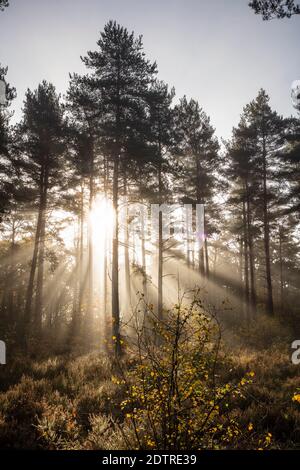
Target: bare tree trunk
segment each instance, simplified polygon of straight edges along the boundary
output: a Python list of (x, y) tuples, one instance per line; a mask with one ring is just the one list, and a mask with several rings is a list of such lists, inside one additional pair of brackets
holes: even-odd
[(145, 232), (144, 228), (145, 224), (144, 216), (144, 212), (142, 213), (141, 240), (141, 244), (142, 260), (143, 280), (143, 291), (144, 301), (147, 302), (147, 275), (146, 256), (145, 237)]
[[(163, 226), (162, 213), (163, 212), (159, 211), (159, 216), (158, 239), (158, 313), (158, 318), (162, 320), (163, 314)], [(161, 162), (159, 163), (158, 174), (159, 203), (161, 206), (162, 200), (162, 173)], [(161, 156), (161, 149), (160, 154)]]
[(250, 278), (250, 299), (252, 308), (255, 309), (256, 307), (256, 297), (255, 274), (254, 257), (253, 248), (253, 238), (252, 231), (250, 201), (250, 197), (249, 192), (248, 183), (246, 180), (246, 186), (247, 202), (246, 206), (247, 218), (247, 228), (248, 238), (249, 256)]
[(94, 267), (93, 244), (93, 227), (90, 219), (90, 215), (93, 209), (94, 197), (94, 151), (92, 147), (90, 158), (90, 164), (89, 187), (89, 211), (88, 234), (88, 282), (87, 301), (86, 324), (86, 328), (88, 332), (91, 332), (93, 317), (94, 291), (94, 281), (93, 277), (94, 273)]
[(78, 308), (78, 323), (82, 322), (81, 321), (82, 309), (82, 303), (84, 287), (83, 270), (83, 260), (84, 238), (84, 182), (82, 177), (81, 182), (80, 207), (80, 231), (79, 254), (79, 258), (78, 279), (79, 285)]
[[(104, 251), (103, 262), (103, 308), (104, 330), (104, 337), (106, 341), (105, 344), (108, 345), (108, 339), (112, 336), (110, 326), (110, 320), (108, 317), (108, 252), (107, 254), (108, 246), (108, 240), (107, 231), (105, 231), (104, 236), (104, 242), (103, 247)], [(105, 201), (107, 201), (108, 193), (109, 169), (108, 165), (108, 161), (106, 157), (104, 157), (104, 181), (103, 186), (105, 198)]]
[(207, 235), (206, 224), (206, 220), (205, 207), (204, 210), (204, 238), (205, 236), (204, 243), (205, 261), (205, 274), (208, 280), (210, 272), (209, 263), (208, 248)]
[[(198, 154), (197, 156), (196, 154), (196, 162), (197, 182), (197, 191), (196, 189), (197, 195), (196, 193), (197, 200), (197, 204), (201, 204), (202, 200), (201, 187), (200, 188), (201, 170), (200, 163)], [(202, 241), (202, 245), (200, 249), (199, 250), (199, 270), (200, 274), (204, 277), (205, 275), (204, 256), (205, 244), (203, 239)]]
[(244, 253), (244, 296), (246, 313), (246, 317), (248, 320), (249, 312), (249, 264), (247, 234), (246, 206), (244, 201), (243, 202), (243, 231)]
[(206, 268), (205, 273), (207, 278), (209, 278), (210, 271), (209, 264), (208, 248), (207, 237), (205, 237), (204, 245), (205, 253), (205, 264)]
[(107, 264), (108, 266), (107, 247), (107, 237), (105, 233), (104, 238), (104, 247), (103, 268), (103, 307), (104, 329), (104, 335), (106, 340), (108, 340), (109, 336), (110, 336), (108, 332), (109, 331), (108, 324), (109, 323), (108, 318), (107, 299), (108, 281), (107, 277), (108, 275)]
[(266, 310), (269, 315), (273, 315), (274, 313), (273, 299), (272, 286), (271, 267), (270, 244), (270, 230), (269, 225), (268, 202), (267, 177), (266, 146), (265, 137), (263, 137), (263, 200), (263, 212), (264, 234), (265, 262), (266, 266), (266, 273), (267, 293)]
[(125, 234), (124, 241), (124, 253), (125, 275), (125, 284), (127, 300), (130, 306), (131, 302), (131, 296), (130, 273), (130, 268), (129, 245), (130, 241), (129, 232), (129, 224), (128, 226), (129, 220), (128, 204), (127, 195), (127, 182), (126, 171), (124, 168), (123, 172), (124, 172), (123, 178), (125, 203), (125, 217), (124, 236)]
[(22, 338), (26, 344), (26, 337), (28, 333), (28, 329), (31, 321), (31, 316), (32, 312), (31, 310), (34, 288), (34, 281), (37, 264), (39, 247), (41, 232), (43, 213), (43, 195), (44, 187), (43, 189), (44, 177), (44, 170), (42, 168), (40, 178), (40, 199), (38, 215), (35, 237), (33, 254), (31, 262), (30, 272), (26, 296), (25, 308), (21, 331)]
[(9, 282), (8, 307), (8, 320), (10, 324), (14, 325), (17, 320), (17, 311), (14, 304), (15, 290), (16, 286), (15, 285), (15, 255), (15, 244), (16, 228), (14, 214), (12, 216), (12, 232), (11, 236), (10, 257), (10, 264), (8, 280)]
[(190, 235), (191, 237), (190, 230), (190, 223), (191, 221), (189, 220), (190, 214), (187, 208), (185, 208), (186, 212), (185, 217), (185, 222), (186, 240), (186, 255), (187, 267), (190, 268), (190, 263), (191, 265), (190, 258), (190, 249), (191, 251), (190, 242)]
[(43, 294), (44, 272), (44, 265), (45, 245), (46, 217), (47, 203), (48, 181), (48, 169), (46, 166), (45, 171), (43, 189), (42, 206), (41, 229), (40, 234), (40, 238), (38, 258), (38, 264), (37, 283), (35, 305), (35, 319), (34, 319), (36, 335), (39, 337), (41, 333), (42, 328), (43, 306)]
[(283, 236), (282, 229), (280, 226), (279, 231), (279, 253), (280, 273), (280, 311), (282, 315), (284, 312), (284, 288), (283, 269), (283, 258), (282, 254)]
[(199, 271), (202, 276), (206, 275), (205, 274), (204, 259), (204, 243), (203, 245), (199, 251)]
[(119, 262), (118, 258), (119, 252), (119, 224), (118, 203), (119, 183), (118, 185), (119, 171), (119, 153), (117, 153), (114, 158), (113, 179), (113, 198), (114, 220), (113, 236), (112, 257), (112, 327), (114, 346), (115, 354), (117, 357), (121, 354), (120, 331), (120, 320), (119, 297)]
[(218, 249), (219, 248), (215, 247), (214, 252), (213, 267), (213, 271), (214, 275), (216, 274), (217, 264), (218, 253)]
[(74, 325), (77, 321), (78, 308), (79, 286), (79, 268), (80, 246), (80, 214), (78, 214), (77, 221), (77, 231), (76, 235), (75, 252), (74, 268), (73, 285), (73, 296), (72, 317), (72, 322)]
[(243, 236), (239, 237), (239, 271), (241, 286), (243, 285), (243, 259), (244, 255), (243, 250)]
[(43, 298), (43, 288), (44, 268), (44, 264), (45, 230), (45, 214), (43, 211), (40, 239), (38, 259), (37, 283), (36, 290), (35, 308), (34, 323), (34, 327), (37, 337), (39, 337), (41, 333), (42, 327), (43, 301), (42, 296)]
[(78, 217), (78, 227), (76, 248), (75, 267), (74, 272), (74, 276), (73, 283), (74, 281), (73, 294), (73, 305), (72, 314), (71, 333), (71, 337), (77, 336), (79, 329), (79, 322), (81, 306), (81, 266), (82, 258), (81, 260), (82, 238), (83, 234), (82, 229), (82, 211), (83, 207), (80, 201), (80, 205)]

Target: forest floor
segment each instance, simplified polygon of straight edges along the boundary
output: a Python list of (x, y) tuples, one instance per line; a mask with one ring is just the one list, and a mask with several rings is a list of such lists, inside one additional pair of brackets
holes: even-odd
[[(125, 417), (120, 405), (126, 395), (125, 386), (115, 380), (110, 359), (102, 352), (94, 351), (87, 354), (78, 355), (62, 354), (38, 360), (19, 358), (0, 369), (0, 448), (58, 449), (125, 449), (129, 446), (124, 438), (128, 430)], [(268, 433), (271, 448), (294, 449), (300, 446), (300, 404), (293, 398), (300, 386), (299, 366), (292, 365), (290, 343), (286, 337), (282, 337), (282, 329), (278, 323), (266, 321), (248, 331), (241, 348), (233, 336), (227, 339), (224, 348), (229, 351), (231, 367), (227, 367), (222, 371), (224, 381), (231, 380), (233, 375), (240, 376), (250, 370), (255, 373), (253, 383), (248, 385), (232, 412), (236, 420), (253, 434), (262, 435)], [(252, 338), (256, 345), (251, 344)]]

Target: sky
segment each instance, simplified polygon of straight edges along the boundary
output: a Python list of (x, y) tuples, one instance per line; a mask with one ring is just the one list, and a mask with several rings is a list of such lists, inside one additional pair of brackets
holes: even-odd
[(201, 106), (209, 115), (219, 137), (229, 138), (233, 126), (237, 125), (244, 106), (256, 96), (260, 88), (265, 88), (270, 96), (271, 106), (284, 116), (295, 114), (291, 100), (291, 83), (300, 77), (300, 17), (296, 16), (290, 19), (265, 22), (248, 7), (248, 0), (10, 0), (10, 6), (0, 13), (0, 63), (9, 68), (7, 81), (17, 89), (18, 96), (13, 105), (15, 122), (20, 119), (24, 95), (27, 88), (34, 89), (43, 78), (53, 82), (59, 92), (64, 94), (68, 86), (69, 72), (85, 73), (85, 69), (79, 58), (89, 50), (95, 50), (98, 37), (106, 22), (112, 18), (138, 35), (142, 34), (146, 56), (157, 61), (160, 79), (175, 87), (177, 100), (184, 95), (198, 100)]

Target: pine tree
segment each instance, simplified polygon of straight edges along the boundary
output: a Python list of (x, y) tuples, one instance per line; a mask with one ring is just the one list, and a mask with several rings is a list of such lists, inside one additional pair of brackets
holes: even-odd
[(97, 44), (99, 49), (93, 52), (89, 51), (83, 61), (87, 67), (93, 71), (89, 77), (91, 87), (99, 93), (99, 103), (101, 107), (101, 130), (104, 144), (113, 162), (113, 206), (115, 217), (113, 236), (112, 259), (112, 308), (113, 334), (116, 356), (121, 353), (120, 330), (119, 279), (119, 198), (120, 163), (124, 154), (128, 138), (131, 134), (128, 130), (136, 125), (136, 110), (145, 107), (145, 99), (147, 90), (156, 72), (156, 66), (145, 59), (141, 37), (135, 38), (134, 33), (130, 33), (115, 22), (110, 21), (105, 27)]
[[(152, 156), (150, 165), (154, 178), (153, 182), (156, 190), (156, 194), (152, 200), (156, 204), (161, 205), (167, 203), (168, 193), (168, 182), (166, 176), (170, 171), (170, 150), (172, 143), (173, 121), (173, 114), (171, 108), (171, 104), (175, 93), (173, 89), (169, 90), (167, 85), (161, 81), (156, 81), (152, 86), (148, 95), (149, 117), (149, 139), (152, 150)], [(160, 210), (158, 216), (157, 247), (158, 251), (157, 274), (157, 288), (158, 292), (157, 305), (157, 312), (158, 318), (162, 319), (163, 315), (163, 269), (164, 259), (163, 255), (164, 249), (163, 231), (163, 214)]]
[(0, 63), (0, 82), (3, 83), (5, 94), (3, 104), (0, 104), (0, 155), (1, 159), (0, 164), (0, 174), (1, 178), (0, 189), (0, 222), (2, 216), (8, 208), (10, 200), (13, 196), (13, 186), (10, 182), (13, 170), (10, 159), (12, 143), (12, 135), (10, 127), (10, 121), (12, 114), (9, 109), (11, 103), (16, 96), (16, 90), (7, 83), (5, 79), (9, 68), (1, 67)]
[(237, 204), (241, 207), (240, 212), (240, 221), (241, 232), (239, 236), (241, 243), (241, 253), (244, 257), (245, 300), (247, 304), (251, 300), (252, 309), (256, 307), (255, 265), (254, 242), (255, 227), (254, 224), (255, 200), (254, 196), (257, 192), (258, 188), (258, 175), (256, 165), (256, 156), (257, 150), (256, 134), (252, 128), (248, 127), (244, 116), (242, 115), (241, 120), (238, 127), (233, 129), (233, 135), (232, 140), (227, 149), (230, 162), (227, 172), (227, 176), (233, 186), (233, 191), (231, 197), (228, 202)]
[(24, 171), (37, 191), (38, 201), (38, 215), (35, 234), (33, 255), (32, 257), (27, 292), (24, 319), (25, 327), (28, 334), (28, 325), (32, 319), (32, 302), (34, 291), (34, 281), (36, 276), (36, 283), (34, 317), (34, 326), (36, 334), (40, 335), (42, 326), (43, 310), (44, 257), (45, 253), (46, 221), (50, 191), (57, 187), (62, 166), (62, 156), (64, 151), (63, 132), (63, 113), (59, 98), (52, 84), (43, 81), (34, 92), (27, 90), (24, 106), (23, 120), (19, 130), (22, 134), (22, 140), (21, 144), (24, 154), (22, 165)]
[(276, 18), (281, 19), (286, 18), (290, 18), (291, 16), (300, 14), (300, 5), (294, 2), (296, 0), (252, 0), (248, 5), (256, 12), (254, 13), (262, 15), (263, 20), (270, 20)]
[[(73, 149), (75, 147), (75, 151), (74, 162), (77, 175), (79, 172), (80, 178), (81, 193), (85, 191), (85, 180), (87, 182), (89, 197), (89, 202), (88, 215), (90, 214), (93, 209), (96, 193), (96, 184), (95, 180), (99, 167), (99, 153), (97, 148), (99, 139), (99, 130), (101, 115), (101, 104), (99, 102), (97, 90), (93, 88), (92, 84), (87, 76), (80, 76), (74, 73), (70, 78), (69, 88), (67, 94), (67, 106), (72, 124), (72, 131)], [(85, 289), (87, 292), (87, 298), (86, 319), (85, 324), (87, 333), (92, 331), (94, 296), (94, 288), (93, 243), (93, 228), (88, 216), (87, 216), (88, 234), (88, 256), (87, 273), (80, 279), (79, 302), (79, 307)], [(80, 244), (80, 259), (78, 267), (78, 274), (82, 277), (82, 261), (83, 257), (82, 250), (83, 241), (81, 239)], [(81, 220), (80, 225), (83, 226), (83, 204), (81, 210)]]
[(285, 187), (288, 188), (287, 193), (283, 195), (283, 201), (286, 206), (285, 212), (288, 213), (299, 214), (300, 210), (300, 118), (292, 118), (285, 120), (286, 131), (284, 144), (279, 153), (282, 160), (280, 175), (280, 177), (288, 181), (288, 185)]
[(185, 199), (193, 204), (205, 204), (203, 244), (200, 248), (198, 253), (199, 263), (199, 270), (202, 275), (209, 276), (209, 263), (207, 238), (208, 234), (213, 232), (213, 225), (210, 221), (210, 211), (212, 211), (214, 188), (216, 188), (216, 172), (219, 166), (218, 152), (219, 148), (218, 141), (214, 134), (216, 132), (210, 122), (210, 118), (206, 114), (200, 107), (198, 102), (192, 99), (188, 102), (185, 95), (174, 109), (176, 124), (176, 131), (179, 141), (178, 145), (182, 163), (185, 169), (183, 173), (182, 182), (183, 191)]
[(274, 198), (274, 193), (272, 183), (277, 174), (276, 165), (276, 153), (282, 142), (282, 120), (275, 111), (272, 110), (269, 105), (269, 97), (264, 90), (260, 90), (258, 97), (244, 108), (244, 122), (246, 127), (248, 127), (252, 134), (252, 139), (254, 139), (256, 148), (253, 163), (255, 166), (256, 175), (260, 175), (258, 193), (257, 204), (261, 211), (261, 215), (263, 231), (265, 262), (267, 296), (266, 305), (266, 310), (271, 316), (274, 312), (271, 266), (272, 263), (270, 241), (271, 225), (272, 218), (271, 209), (271, 203)]

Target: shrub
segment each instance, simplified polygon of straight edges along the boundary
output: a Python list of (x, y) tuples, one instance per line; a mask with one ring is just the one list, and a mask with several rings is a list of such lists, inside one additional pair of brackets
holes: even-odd
[(43, 398), (46, 395), (50, 393), (49, 385), (46, 380), (35, 381), (30, 378), (23, 377), (20, 383), (6, 393), (0, 396), (0, 412), (2, 417), (0, 427), (0, 443), (1, 447), (26, 448), (34, 448), (38, 447), (37, 438), (37, 434), (35, 426), (43, 412), (45, 404)]
[(57, 450), (62, 449), (76, 449), (80, 448), (79, 440), (80, 434), (80, 428), (76, 420), (76, 410), (73, 408), (71, 400), (64, 406), (50, 403), (46, 404), (42, 415), (38, 420), (36, 427), (41, 445), (45, 448)]
[(137, 324), (136, 330), (138, 338), (134, 355), (139, 358), (137, 365), (126, 374), (120, 366), (120, 377), (117, 381), (127, 386), (127, 398), (123, 401), (122, 406), (126, 420), (130, 423), (132, 431), (130, 437), (125, 435), (128, 448), (172, 450), (211, 448), (211, 449), (232, 447), (238, 440), (243, 438), (244, 432), (231, 414), (231, 410), (237, 397), (242, 395), (244, 387), (251, 382), (252, 372), (233, 383), (221, 383), (218, 376), (221, 342), (220, 329), (215, 317), (204, 312), (200, 301), (195, 298), (191, 305), (186, 307), (181, 303), (164, 313), (164, 320), (160, 321), (154, 316), (151, 305), (148, 315), (152, 314), (155, 337)]

